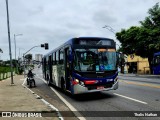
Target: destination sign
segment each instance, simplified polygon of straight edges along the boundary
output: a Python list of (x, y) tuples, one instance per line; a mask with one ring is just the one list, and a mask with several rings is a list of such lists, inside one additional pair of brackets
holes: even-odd
[(79, 43), (81, 45), (109, 45), (110, 46), (111, 45), (111, 41), (103, 39), (101, 40), (87, 40), (83, 39), (85, 40), (80, 40)]

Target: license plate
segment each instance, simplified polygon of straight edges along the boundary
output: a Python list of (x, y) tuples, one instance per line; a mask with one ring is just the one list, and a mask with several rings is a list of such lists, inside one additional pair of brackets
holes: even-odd
[(104, 89), (104, 86), (97, 86), (97, 89), (100, 90)]

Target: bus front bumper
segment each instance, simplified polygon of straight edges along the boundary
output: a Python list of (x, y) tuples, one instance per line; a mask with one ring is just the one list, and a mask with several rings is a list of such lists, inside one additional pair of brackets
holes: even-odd
[(73, 87), (74, 93), (72, 94), (78, 94), (89, 93), (94, 92), (105, 91), (114, 90), (118, 89), (118, 85), (119, 87), (118, 82), (119, 84), (118, 80), (111, 86), (113, 87), (101, 89), (96, 89), (88, 90), (88, 88), (84, 86), (82, 86), (78, 84), (74, 85)]

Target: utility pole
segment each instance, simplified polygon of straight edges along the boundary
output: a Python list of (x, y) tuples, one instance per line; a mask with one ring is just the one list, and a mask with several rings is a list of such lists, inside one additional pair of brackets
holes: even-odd
[(10, 62), (11, 78), (11, 85), (14, 85), (13, 79), (13, 75), (12, 62), (12, 56), (11, 47), (10, 34), (10, 30), (9, 19), (9, 15), (8, 4), (8, 0), (6, 0), (6, 4), (7, 18), (7, 22), (8, 32), (8, 36), (9, 48)]

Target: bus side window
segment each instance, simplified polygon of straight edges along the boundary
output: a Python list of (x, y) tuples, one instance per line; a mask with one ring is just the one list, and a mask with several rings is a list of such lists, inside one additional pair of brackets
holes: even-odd
[(48, 65), (48, 56), (46, 56), (46, 61), (45, 62), (47, 67)]
[(52, 58), (53, 62), (53, 65), (57, 64), (56, 63), (56, 58), (55, 60), (56, 56), (55, 58), (55, 53), (53, 53), (53, 60)]
[(64, 60), (64, 50), (62, 49), (58, 52), (60, 52), (60, 61), (59, 59), (60, 64), (63, 64)]
[(55, 55), (56, 59), (56, 66), (59, 62), (59, 60), (58, 51), (55, 52), (56, 57)]
[(57, 65), (60, 64), (59, 57), (59, 51), (60, 50), (56, 51), (56, 63)]

